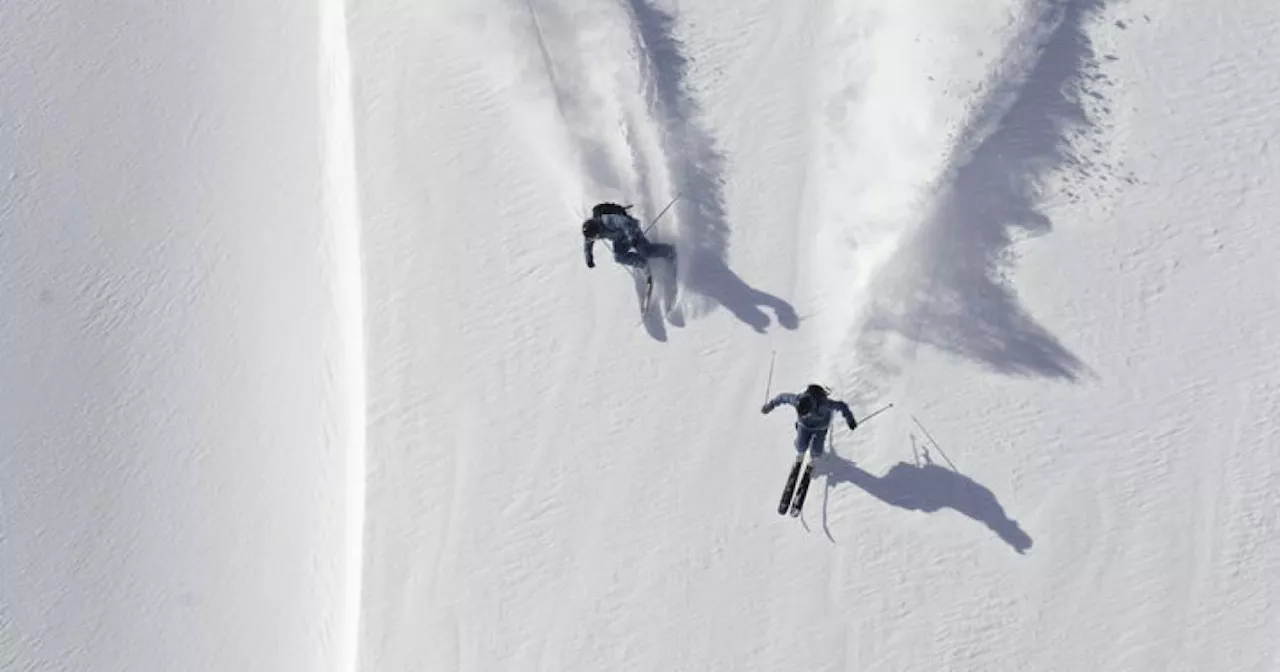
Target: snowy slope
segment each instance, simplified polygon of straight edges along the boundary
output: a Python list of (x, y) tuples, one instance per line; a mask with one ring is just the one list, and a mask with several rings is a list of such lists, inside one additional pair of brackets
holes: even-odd
[(80, 3), (17, 0), (0, 6), (0, 304), (7, 317), (0, 347), (0, 670), (325, 670), (338, 666), (348, 641), (349, 546), (347, 459), (359, 442), (359, 345), (347, 330), (361, 318), (348, 313), (359, 276), (329, 209), (349, 187), (327, 181), (323, 164), (330, 149), (321, 81), (319, 13), (295, 3), (210, 4)]
[[(1278, 10), (1269, 5), (1086, 0), (823, 0), (798, 4), (752, 0), (446, 0), (418, 3), (324, 1), (309, 9), (271, 4), (147, 9), (18, 1), (0, 7), (0, 156), (10, 159), (0, 189), (0, 304), (14, 317), (0, 347), (5, 437), (0, 445), (0, 669), (365, 670), (1266, 670), (1280, 666), (1277, 442), (1280, 238), (1268, 224), (1280, 205), (1274, 158)], [(830, 384), (865, 421), (856, 433), (838, 430), (800, 521), (773, 513), (792, 452), (789, 414), (759, 415), (765, 396), (814, 381)], [(619, 199), (650, 219), (679, 193), (654, 235), (680, 246), (678, 268), (660, 270), (657, 312), (638, 316), (635, 282), (598, 247), (596, 269), (584, 266), (578, 224), (593, 202)]]
[[(1272, 156), (1276, 9), (1258, 2), (1229, 14), (1212, 3), (975, 1), (942, 8), (927, 2), (501, 2), (363, 6), (352, 22), (359, 154), (370, 270), (371, 452), (362, 646), (363, 669), (726, 669), (1271, 669), (1277, 659), (1276, 435), (1277, 236), (1266, 223), (1277, 205)], [(619, 198), (651, 216), (678, 190), (685, 196), (656, 230), (682, 249), (678, 303), (669, 315), (637, 324), (631, 281), (608, 263), (585, 269), (575, 226), (591, 202)], [(788, 419), (756, 414), (766, 390), (794, 389), (815, 378), (834, 386), (863, 415), (895, 403), (852, 436), (841, 430), (801, 525), (771, 513), (790, 457)]]
[[(370, 292), (370, 474), (361, 659), (366, 670), (1271, 669), (1279, 663), (1277, 596), (1277, 374), (1276, 191), (1273, 157), (1277, 9), (1260, 2), (1228, 12), (1211, 3), (975, 1), (942, 8), (927, 2), (501, 2), (365, 5), (351, 17), (359, 154)], [(576, 225), (592, 202), (617, 198), (652, 216), (678, 191), (684, 196), (655, 230), (681, 246), (681, 283), (672, 312), (638, 323), (632, 282), (610, 263), (584, 267)], [(815, 378), (832, 386), (863, 416), (894, 403), (852, 435), (841, 430), (800, 523), (772, 513), (791, 453), (787, 413), (757, 414), (766, 391), (794, 390)]]

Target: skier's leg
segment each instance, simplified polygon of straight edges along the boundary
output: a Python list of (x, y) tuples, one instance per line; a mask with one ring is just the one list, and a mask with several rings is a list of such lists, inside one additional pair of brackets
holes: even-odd
[(813, 433), (808, 429), (797, 423), (796, 428), (797, 432), (795, 442), (795, 447), (798, 457), (802, 457), (808, 449)]
[(673, 245), (664, 243), (655, 243), (651, 241), (640, 231), (637, 224), (633, 233), (634, 245), (646, 258), (664, 258), (670, 260), (674, 260), (675, 256), (675, 249)]
[(637, 220), (624, 212), (611, 212), (606, 210), (599, 216), (606, 229), (618, 236), (618, 240), (628, 241), (632, 245), (636, 245), (644, 240), (643, 232)]
[(628, 221), (629, 237), (635, 249), (646, 258), (663, 258), (674, 261), (675, 255), (674, 245), (666, 244), (661, 244), (650, 242), (640, 227), (639, 221), (631, 217)]
[(631, 266), (641, 270), (647, 269), (647, 262), (645, 257), (635, 250), (623, 245), (615, 245), (613, 249), (615, 261), (620, 264)]
[(825, 453), (825, 448), (824, 444), (827, 436), (827, 429), (813, 432), (811, 438), (808, 448), (810, 456), (811, 462), (815, 462), (822, 458)]
[(673, 245), (662, 243), (653, 243), (646, 240), (642, 243), (644, 253), (646, 257), (652, 258), (656, 257), (670, 260), (674, 260), (675, 256), (675, 249)]

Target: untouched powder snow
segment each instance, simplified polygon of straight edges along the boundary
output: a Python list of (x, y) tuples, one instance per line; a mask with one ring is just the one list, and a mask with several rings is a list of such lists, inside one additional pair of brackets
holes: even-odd
[(352, 577), (349, 497), (350, 437), (362, 432), (359, 377), (359, 314), (352, 315), (359, 270), (352, 267), (354, 227), (341, 175), (326, 180), (324, 137), (341, 145), (318, 116), (320, 25), (316, 10), (294, 3), (148, 5), (17, 0), (0, 6), (0, 304), (7, 317), (0, 350), (0, 670), (94, 670), (334, 670), (355, 626), (343, 587)]

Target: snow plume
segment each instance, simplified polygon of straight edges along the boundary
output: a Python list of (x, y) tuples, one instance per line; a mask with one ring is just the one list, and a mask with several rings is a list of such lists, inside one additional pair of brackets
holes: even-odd
[[(635, 215), (648, 224), (679, 194), (679, 198), (649, 234), (658, 240), (678, 240), (681, 285), (696, 299), (683, 302), (691, 313), (706, 313), (721, 304), (739, 312), (733, 294), (740, 286), (726, 266), (730, 230), (725, 213), (722, 172), (725, 161), (688, 84), (691, 61), (678, 35), (677, 16), (648, 0), (628, 0), (620, 5), (606, 3), (525, 2), (532, 37), (550, 83), (552, 96), (539, 96), (530, 89), (531, 104), (552, 99), (569, 151), (547, 150), (546, 156), (577, 156), (577, 175), (568, 181), (565, 191), (580, 190), (569, 202), (578, 209), (605, 199), (636, 205)], [(794, 315), (778, 308), (778, 320), (794, 328)], [(750, 321), (760, 331), (770, 320), (763, 313)]]
[(1058, 4), (1021, 0), (943, 8), (915, 0), (832, 9), (824, 48), (833, 71), (819, 95), (820, 118), (817, 125), (821, 161), (816, 167), (813, 206), (817, 211), (813, 262), (820, 270), (814, 284), (832, 289), (818, 292), (819, 312), (827, 323), (821, 374), (857, 382), (863, 395), (874, 398), (880, 393), (865, 388), (882, 375), (868, 375), (861, 367), (887, 359), (881, 340), (866, 337), (883, 318), (885, 303), (899, 300), (900, 277), (929, 277), (932, 270), (919, 264), (944, 265), (954, 258), (948, 252), (904, 262), (904, 245), (919, 251), (923, 239), (942, 241), (944, 233), (965, 236), (935, 218), (953, 211), (956, 203), (947, 201), (957, 180), (957, 169), (997, 131), (1057, 27), (1063, 22)]
[[(561, 170), (565, 204), (582, 217), (593, 203), (607, 200), (638, 205), (637, 217), (653, 217), (674, 192), (657, 127), (641, 94), (643, 84), (634, 64), (635, 43), (626, 14), (616, 5), (604, 3), (579, 3), (529, 0), (515, 13), (506, 38), (520, 44), (529, 41), (526, 49), (511, 49), (509, 54), (537, 53), (545, 78), (533, 76), (518, 85), (530, 109), (542, 111), (540, 129), (529, 132), (533, 143), (548, 143), (547, 138), (560, 138), (558, 145), (541, 147), (544, 157), (574, 157), (576, 164)], [(499, 56), (494, 71), (513, 71), (512, 65)], [(551, 118), (546, 114), (548, 101), (553, 104)], [(551, 91), (542, 90), (544, 81)]]
[[(1022, 7), (1010, 29), (1005, 49), (973, 101), (967, 119), (956, 140), (944, 176), (921, 223), (893, 261), (874, 293), (876, 305), (859, 339), (862, 350), (879, 349), (895, 336), (903, 339), (900, 357), (913, 358), (916, 345), (924, 342), (1002, 373), (1075, 379), (1084, 365), (1024, 310), (1004, 277), (1010, 266), (1009, 249), (1018, 236), (1047, 234), (1052, 224), (1039, 209), (1041, 187), (1049, 174), (1073, 163), (1072, 139), (1097, 124), (1083, 101), (1088, 71), (1097, 64), (1084, 28), (1101, 3), (1036, 3)], [(894, 357), (883, 356), (876, 364), (885, 374), (895, 371)]]
[(325, 0), (320, 9), (320, 86), (323, 139), (323, 197), (328, 235), (326, 252), (331, 256), (333, 293), (340, 319), (339, 334), (344, 346), (336, 349), (343, 359), (337, 365), (344, 369), (337, 377), (346, 382), (346, 416), (339, 426), (347, 432), (339, 441), (346, 451), (344, 486), (346, 490), (345, 556), (341, 561), (347, 569), (340, 604), (342, 633), (336, 638), (340, 646), (338, 668), (343, 672), (353, 672), (357, 669), (362, 580), (366, 458), (364, 307), (361, 255), (359, 197), (355, 166), (354, 131), (352, 109), (350, 59), (344, 0)]
[(681, 196), (663, 229), (678, 231), (682, 253), (679, 262), (681, 274), (688, 290), (703, 298), (692, 309), (700, 313), (725, 302), (723, 295), (726, 258), (730, 231), (725, 212), (722, 173), (725, 161), (710, 130), (705, 125), (700, 107), (688, 84), (690, 60), (678, 35), (676, 16), (660, 8), (651, 0), (627, 0), (641, 67), (640, 74), (647, 106), (661, 132), (661, 142), (669, 173)]

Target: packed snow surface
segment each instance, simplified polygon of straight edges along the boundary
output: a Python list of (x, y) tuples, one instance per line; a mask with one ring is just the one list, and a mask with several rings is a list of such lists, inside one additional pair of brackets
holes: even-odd
[(13, 0), (0, 5), (0, 300), (7, 319), (0, 335), (0, 670), (20, 672), (123, 670), (200, 672), (327, 670), (354, 659), (359, 567), (361, 471), (348, 468), (360, 459), (363, 431), (360, 273), (351, 208), (353, 185), (338, 167), (343, 145), (340, 112), (351, 99), (322, 57), (321, 17), (334, 11), (292, 3), (144, 3)]
[[(12, 319), (1, 343), (0, 669), (361, 670), (1274, 670), (1280, 660), (1280, 316), (1278, 142), (1280, 5), (1151, 0), (813, 0), (458, 0), (145, 8), (22, 0), (0, 7), (0, 158), (0, 301)], [(834, 430), (799, 519), (774, 513), (794, 453), (791, 409), (760, 415), (767, 398), (819, 381), (849, 403), (862, 425)], [(678, 246), (676, 264), (656, 263), (653, 310), (639, 313), (639, 283), (598, 244), (594, 270), (583, 264), (580, 222), (602, 200), (635, 205), (652, 238)]]

